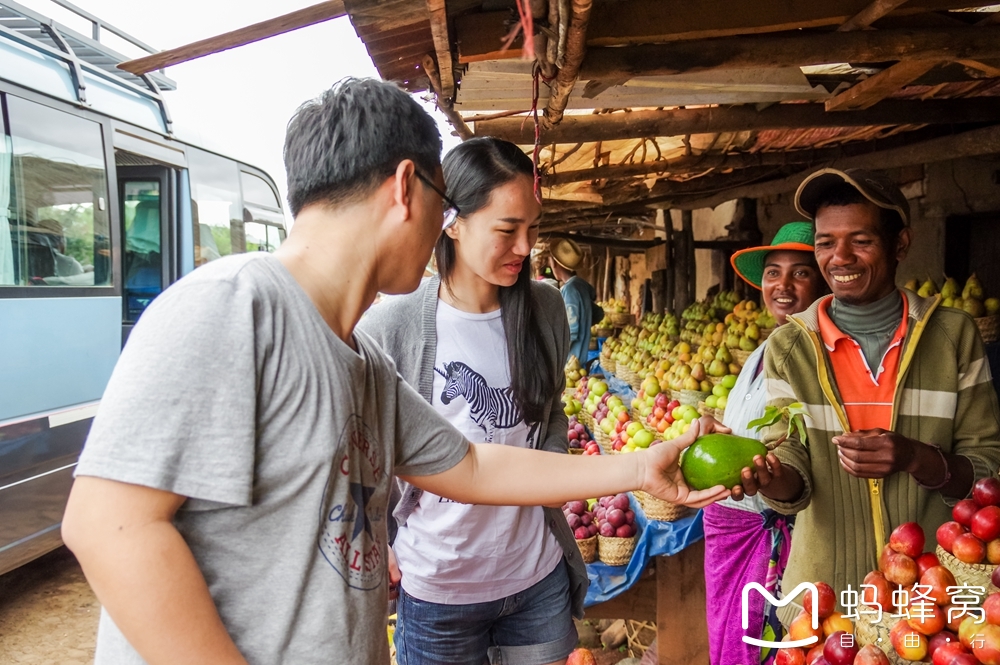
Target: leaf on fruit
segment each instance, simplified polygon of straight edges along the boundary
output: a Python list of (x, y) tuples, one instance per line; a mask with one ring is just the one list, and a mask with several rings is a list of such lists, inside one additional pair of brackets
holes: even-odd
[(805, 419), (810, 417), (804, 405), (799, 402), (794, 402), (782, 407), (767, 406), (762, 417), (748, 422), (748, 428), (752, 428), (759, 432), (763, 429), (777, 424), (783, 421), (787, 423), (786, 439), (797, 434), (802, 445), (807, 445), (807, 428), (805, 424)]

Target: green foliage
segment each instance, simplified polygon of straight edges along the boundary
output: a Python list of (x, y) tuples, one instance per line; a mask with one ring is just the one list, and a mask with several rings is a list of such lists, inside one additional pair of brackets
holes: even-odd
[(786, 406), (779, 408), (772, 406), (766, 407), (763, 416), (748, 423), (748, 428), (753, 428), (759, 432), (763, 429), (777, 424), (783, 421), (787, 423), (786, 437), (791, 437), (798, 434), (799, 440), (803, 445), (807, 445), (807, 429), (804, 419), (810, 417), (802, 403), (794, 402)]

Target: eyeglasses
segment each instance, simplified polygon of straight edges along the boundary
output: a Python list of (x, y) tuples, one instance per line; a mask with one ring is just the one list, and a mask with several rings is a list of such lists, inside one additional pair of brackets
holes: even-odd
[(460, 212), (458, 205), (435, 185), (432, 180), (423, 175), (420, 171), (414, 171), (417, 178), (439, 195), (448, 206), (444, 211), (442, 227), (442, 230), (449, 228), (455, 223)]

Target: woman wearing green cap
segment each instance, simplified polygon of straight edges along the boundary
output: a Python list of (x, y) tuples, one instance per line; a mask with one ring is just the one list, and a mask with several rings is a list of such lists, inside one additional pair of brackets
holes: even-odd
[[(707, 507), (704, 512), (706, 589), (711, 665), (747, 665), (772, 662), (777, 650), (764, 650), (742, 642), (743, 635), (776, 642), (781, 639), (780, 623), (767, 606), (761, 594), (750, 594), (748, 601), (749, 627), (744, 631), (742, 625), (742, 589), (749, 582), (761, 584), (775, 597), (790, 545), (790, 521), (768, 508), (759, 496), (745, 496), (738, 485), (731, 498)], [(745, 249), (733, 254), (732, 265), (741, 278), (762, 291), (764, 304), (774, 316), (778, 325), (785, 324), (787, 316), (801, 312), (828, 290), (815, 260), (812, 223), (794, 222), (782, 226), (770, 245)], [(763, 371), (764, 342), (748, 359), (729, 397), (723, 422), (737, 435), (758, 438), (757, 433), (749, 430), (748, 423), (762, 415), (766, 402)], [(757, 457), (757, 469), (744, 469), (744, 475), (758, 473), (758, 484), (765, 484), (770, 473), (780, 473), (780, 464), (769, 454), (766, 461)]]

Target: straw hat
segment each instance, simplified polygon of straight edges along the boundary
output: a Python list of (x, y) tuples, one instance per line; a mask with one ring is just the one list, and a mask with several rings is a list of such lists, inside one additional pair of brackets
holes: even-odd
[(553, 259), (561, 266), (567, 270), (574, 272), (581, 263), (583, 259), (583, 252), (577, 243), (569, 239), (559, 239), (550, 249)]
[(767, 254), (773, 251), (784, 250), (802, 251), (810, 253), (814, 253), (814, 235), (812, 223), (801, 221), (786, 224), (780, 228), (772, 241), (771, 245), (747, 248), (734, 253), (731, 259), (732, 266), (738, 275), (745, 281), (759, 289), (762, 287), (762, 281), (766, 258)]

